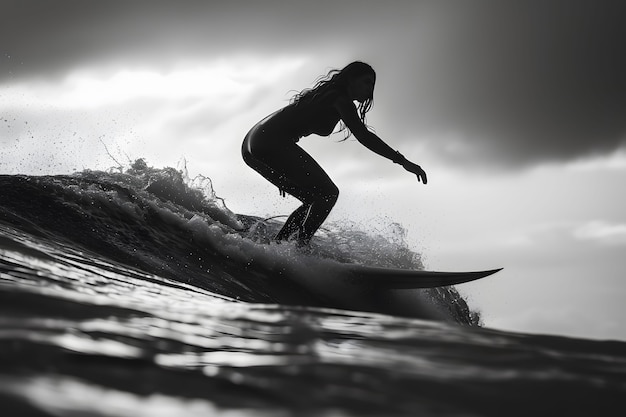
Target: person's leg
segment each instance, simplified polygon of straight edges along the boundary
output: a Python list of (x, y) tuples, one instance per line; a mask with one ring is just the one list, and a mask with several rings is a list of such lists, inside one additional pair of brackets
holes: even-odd
[(279, 149), (259, 149), (254, 156), (244, 147), (243, 157), (246, 163), (279, 188), (299, 199), (304, 204), (292, 213), (281, 230), (276, 236), (276, 240), (286, 240), (296, 232), (299, 241), (306, 244), (326, 219), (337, 200), (339, 191), (327, 174), (312, 157), (296, 144), (290, 144)]
[(338, 197), (338, 190), (336, 193), (323, 195), (309, 206), (308, 214), (302, 224), (302, 227), (298, 237), (299, 242), (307, 245), (317, 230), (319, 229), (330, 213), (336, 202)]
[(288, 240), (291, 236), (295, 235), (299, 236), (302, 232), (302, 226), (309, 212), (310, 204), (304, 203), (291, 214), (286, 221), (283, 226), (274, 239), (277, 241)]
[(303, 205), (294, 211), (276, 237), (277, 240), (285, 240), (297, 232), (297, 239), (303, 244), (307, 244), (315, 233), (323, 223), (330, 213), (337, 200), (339, 192), (337, 187), (314, 159), (300, 147), (293, 145), (287, 154), (283, 154), (281, 170), (283, 189), (290, 194), (302, 201)]

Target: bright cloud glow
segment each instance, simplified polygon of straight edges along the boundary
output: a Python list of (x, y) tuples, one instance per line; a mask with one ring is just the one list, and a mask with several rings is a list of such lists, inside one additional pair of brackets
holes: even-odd
[[(83, 168), (108, 169), (112, 163), (109, 150), (119, 162), (143, 156), (156, 166), (173, 165), (186, 152), (203, 152), (198, 159), (207, 165), (215, 165), (227, 155), (225, 166), (232, 166), (232, 159), (239, 160), (236, 142), (240, 141), (249, 126), (270, 111), (256, 106), (275, 106), (287, 91), (279, 91), (273, 99), (261, 101), (268, 90), (285, 80), (300, 76), (301, 69), (310, 59), (304, 56), (273, 56), (233, 55), (215, 59), (178, 62), (170, 68), (88, 67), (76, 68), (61, 78), (40, 78), (0, 85), (0, 112), (3, 116), (0, 122), (0, 139), (3, 155), (0, 165), (2, 172), (38, 173), (61, 173)], [(301, 85), (287, 81), (287, 85)]]
[(272, 83), (299, 68), (307, 60), (300, 57), (276, 58), (260, 60), (252, 57), (233, 57), (235, 58), (185, 64), (166, 72), (153, 69), (135, 69), (123, 68), (105, 73), (92, 68), (84, 68), (76, 70), (69, 74), (60, 82), (31, 82), (14, 85), (4, 93), (11, 105), (45, 106), (50, 105), (63, 109), (81, 109), (120, 104), (135, 99), (175, 100), (194, 98), (206, 100), (213, 100), (217, 103), (225, 104), (247, 93), (252, 89)]

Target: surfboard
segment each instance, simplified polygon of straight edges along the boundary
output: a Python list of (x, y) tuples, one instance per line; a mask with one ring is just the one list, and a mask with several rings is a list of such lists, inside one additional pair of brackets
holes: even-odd
[(474, 281), (494, 274), (503, 269), (501, 268), (481, 271), (463, 272), (451, 272), (416, 270), (410, 270), (391, 268), (374, 267), (359, 265), (351, 265), (342, 265), (341, 272), (342, 279), (359, 286), (378, 287), (388, 289), (405, 289), (428, 288), (453, 285)]
[[(454, 285), (474, 281), (494, 274), (503, 269), (501, 268), (481, 271), (459, 272), (429, 271), (369, 266), (345, 262), (337, 258), (335, 254), (322, 253), (319, 258), (326, 258), (337, 262), (332, 264), (326, 264), (322, 273), (315, 273), (315, 278), (305, 281), (310, 285), (324, 289), (333, 288), (338, 285), (349, 285), (344, 290), (353, 287), (365, 289), (378, 289), (382, 290), (431, 288)], [(271, 238), (280, 227), (280, 223), (272, 224), (263, 219), (252, 216), (238, 215), (238, 219), (243, 223), (244, 229), (235, 231), (239, 236), (250, 238), (259, 243), (263, 244), (271, 242)], [(293, 273), (296, 280), (302, 283), (302, 270)]]

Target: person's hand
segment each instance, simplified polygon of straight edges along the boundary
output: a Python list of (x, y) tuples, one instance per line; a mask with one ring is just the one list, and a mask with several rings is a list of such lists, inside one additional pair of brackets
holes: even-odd
[(417, 177), (418, 181), (420, 181), (424, 184), (427, 184), (427, 176), (424, 170), (418, 165), (411, 162), (407, 160), (403, 165), (404, 168), (408, 171), (415, 174)]

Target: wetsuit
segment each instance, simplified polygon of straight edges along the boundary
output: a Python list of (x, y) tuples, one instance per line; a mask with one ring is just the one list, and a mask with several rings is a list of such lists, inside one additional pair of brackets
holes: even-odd
[(291, 104), (260, 121), (249, 131), (244, 140), (242, 148), (242, 155), (245, 162), (282, 191), (294, 196), (303, 204), (291, 214), (275, 238), (280, 241), (294, 237), (302, 244), (307, 244), (329, 214), (338, 198), (339, 190), (326, 173), (313, 158), (297, 144), (300, 138), (313, 134), (324, 136), (330, 135), (339, 121), (341, 116), (333, 105), (341, 93), (331, 91), (306, 103)]

